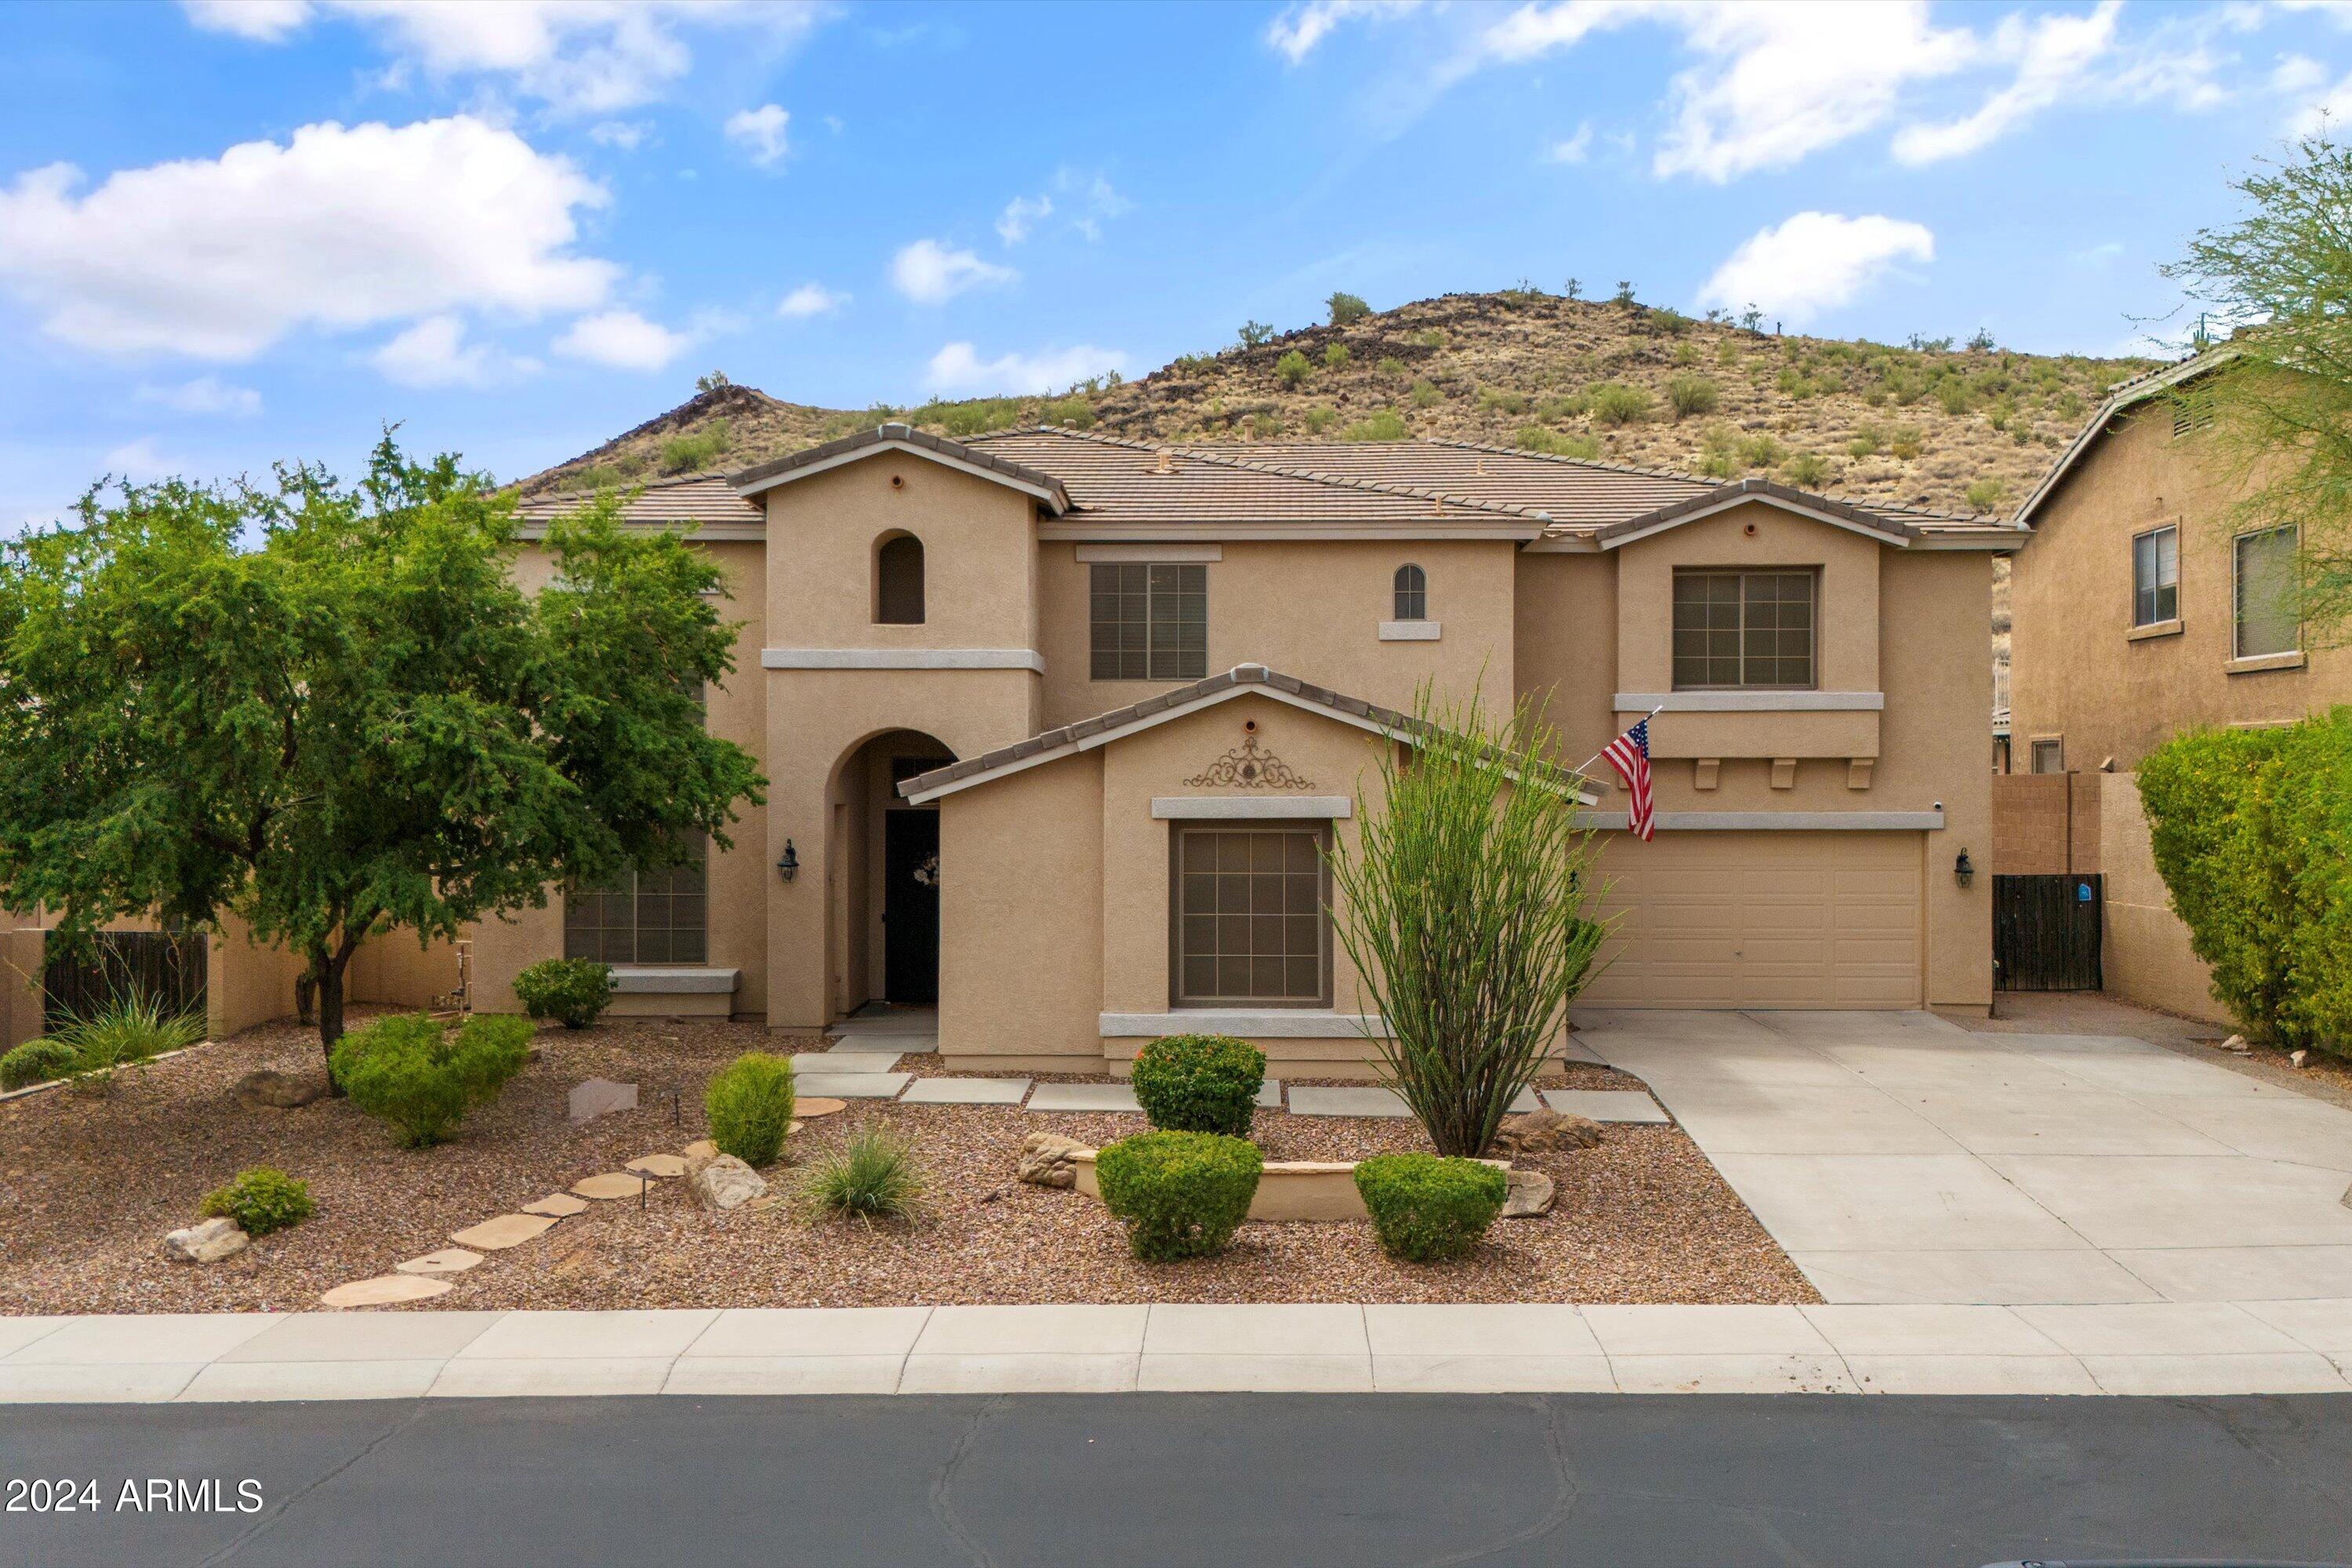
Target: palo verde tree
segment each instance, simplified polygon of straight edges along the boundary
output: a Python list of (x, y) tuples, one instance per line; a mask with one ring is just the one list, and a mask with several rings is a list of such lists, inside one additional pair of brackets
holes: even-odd
[(548, 529), (551, 575), (535, 594), (520, 585), (511, 500), (451, 457), (411, 462), (386, 435), (356, 486), (310, 468), (280, 468), (276, 486), (130, 485), (85, 496), (77, 519), (10, 543), (0, 556), (0, 902), (49, 910), (68, 939), (128, 915), (209, 926), (230, 915), (305, 959), (325, 1047), (343, 1032), (344, 974), (362, 942), (401, 931), (424, 942), (546, 900), (550, 885), (673, 860), (697, 833), (724, 847), (737, 802), (759, 800), (763, 782), (745, 751), (704, 731), (700, 692), (730, 670), (732, 632), (705, 595), (720, 586), (720, 572), (680, 534), (624, 532), (611, 497)]
[(1591, 976), (1606, 926), (1582, 914), (1593, 886), (1589, 832), (1577, 826), (1577, 781), (1556, 763), (1557, 737), (1525, 701), (1496, 723), (1474, 693), (1466, 701), (1441, 703), (1423, 687), (1402, 744), (1380, 748), (1375, 793), (1360, 786), (1358, 842), (1330, 854), (1331, 877), (1342, 901), (1338, 933), (1387, 1028), (1371, 1037), (1386, 1081), (1407, 1104), (1441, 1155), (1484, 1156), (1512, 1101), (1534, 1081), (1575, 997)]
[(2184, 427), (2192, 428), (2241, 498), (2221, 520), (2232, 532), (2292, 524), (2299, 530), (2294, 604), (2308, 636), (2336, 641), (2352, 621), (2352, 151), (2324, 132), (2303, 140), (2289, 156), (2262, 163), (2232, 185), (2247, 204), (2237, 223), (2198, 232), (2182, 259), (2162, 269), (2209, 309), (2200, 321), (2197, 347), (2230, 333), (2216, 370), (2175, 390)]

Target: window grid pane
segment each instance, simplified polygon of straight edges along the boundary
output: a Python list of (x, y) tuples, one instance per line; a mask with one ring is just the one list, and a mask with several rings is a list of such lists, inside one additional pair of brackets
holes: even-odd
[(1810, 572), (1680, 572), (1674, 577), (1672, 678), (1675, 688), (1750, 688), (1808, 689), (1813, 685), (1814, 577)]
[(1394, 576), (1394, 595), (1393, 618), (1402, 621), (1416, 621), (1427, 619), (1426, 574), (1417, 564), (1408, 563), (1398, 569)]
[(2133, 542), (2134, 589), (2134, 625), (2144, 626), (2175, 619), (2178, 616), (2178, 529), (2167, 527), (2136, 536)]
[(568, 889), (564, 907), (564, 956), (615, 963), (708, 963), (707, 840), (697, 835), (688, 862), (645, 871), (626, 870), (604, 887)]
[(1321, 1001), (1327, 947), (1319, 855), (1321, 828), (1180, 830), (1174, 975), (1179, 1004)]
[(1206, 675), (1206, 592), (1204, 564), (1097, 563), (1090, 568), (1090, 673), (1093, 679), (1197, 680)]

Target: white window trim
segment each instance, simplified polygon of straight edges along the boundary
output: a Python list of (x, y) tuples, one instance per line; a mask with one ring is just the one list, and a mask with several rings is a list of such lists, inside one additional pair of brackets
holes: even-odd
[(1383, 620), (1379, 625), (1379, 641), (1435, 641), (1441, 638), (1441, 624), (1435, 621), (1425, 620)]
[(766, 647), (761, 650), (761, 667), (769, 669), (1026, 669), (1043, 676), (1045, 661), (1038, 651), (1022, 648), (848, 648)]
[(1327, 820), (1351, 818), (1353, 801), (1348, 796), (1267, 796), (1223, 795), (1217, 796), (1153, 797), (1150, 816), (1159, 820)]
[[(2178, 520), (2156, 524), (2131, 535), (2132, 566), (2132, 628), (2146, 635), (2162, 635), (2157, 628), (2179, 628), (2179, 524)], [(2158, 584), (2155, 587), (2172, 586), (2175, 592), (2175, 615), (2151, 622), (2139, 621), (2138, 542), (2169, 531), (2174, 536), (2174, 576), (2170, 584)]]
[(720, 968), (610, 964), (615, 994), (732, 994), (740, 984), (740, 969)]
[(1615, 693), (1612, 700), (1616, 712), (1640, 714), (1655, 710), (1706, 712), (1759, 711), (1881, 711), (1886, 704), (1883, 691), (1825, 691), (1807, 689), (1694, 689), (1663, 693)]
[(1082, 563), (1214, 563), (1223, 561), (1223, 547), (1219, 544), (1081, 543), (1076, 547), (1076, 560)]

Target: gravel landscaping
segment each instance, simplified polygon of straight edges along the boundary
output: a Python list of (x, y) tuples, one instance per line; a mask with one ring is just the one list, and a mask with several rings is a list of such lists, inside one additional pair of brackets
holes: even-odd
[[(1468, 1261), (1415, 1268), (1388, 1259), (1362, 1223), (1247, 1224), (1222, 1257), (1167, 1266), (1131, 1259), (1119, 1226), (1092, 1199), (1013, 1181), (1021, 1138), (1040, 1128), (1099, 1144), (1145, 1129), (1139, 1115), (1038, 1114), (1010, 1106), (855, 1104), (843, 1115), (810, 1120), (768, 1179), (787, 1194), (803, 1167), (870, 1119), (913, 1137), (930, 1188), (922, 1217), (900, 1226), (813, 1218), (796, 1204), (708, 1215), (677, 1180), (656, 1184), (648, 1202), (598, 1202), (536, 1240), (494, 1254), (415, 1310), (1183, 1301), (1811, 1302), (1819, 1298), (1687, 1137), (1672, 1126), (1609, 1126), (1597, 1147), (1521, 1162), (1553, 1177), (1559, 1195), (1549, 1216), (1498, 1223)], [(701, 1086), (741, 1050), (811, 1048), (753, 1025), (624, 1022), (539, 1035), (541, 1056), (447, 1145), (408, 1152), (346, 1101), (249, 1110), (231, 1099), (230, 1086), (255, 1068), (318, 1072), (315, 1035), (277, 1024), (126, 1075), (107, 1099), (54, 1090), (0, 1107), (0, 1313), (309, 1309), (322, 1292), (447, 1246), (449, 1235), (650, 1152), (676, 1152), (702, 1134)], [(194, 1219), (200, 1196), (244, 1167), (271, 1163), (310, 1182), (318, 1215), (218, 1264), (169, 1263), (160, 1238)], [(1254, 1133), (1270, 1160), (1331, 1160), (1427, 1146), (1411, 1121), (1297, 1117), (1261, 1110)], [(596, 1075), (639, 1084), (641, 1106), (572, 1127), (564, 1111), (570, 1087)], [(1624, 1075), (1575, 1066), (1559, 1079), (1579, 1088), (1633, 1087)]]

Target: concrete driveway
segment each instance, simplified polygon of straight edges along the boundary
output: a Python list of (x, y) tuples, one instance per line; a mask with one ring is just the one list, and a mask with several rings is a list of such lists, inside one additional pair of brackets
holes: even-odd
[(2352, 1112), (2145, 1040), (2095, 1036), (1973, 1033), (1930, 1014), (1579, 1010), (1581, 1042), (1606, 1061), (1643, 1078), (1829, 1301), (2027, 1304), (2352, 1299)]

